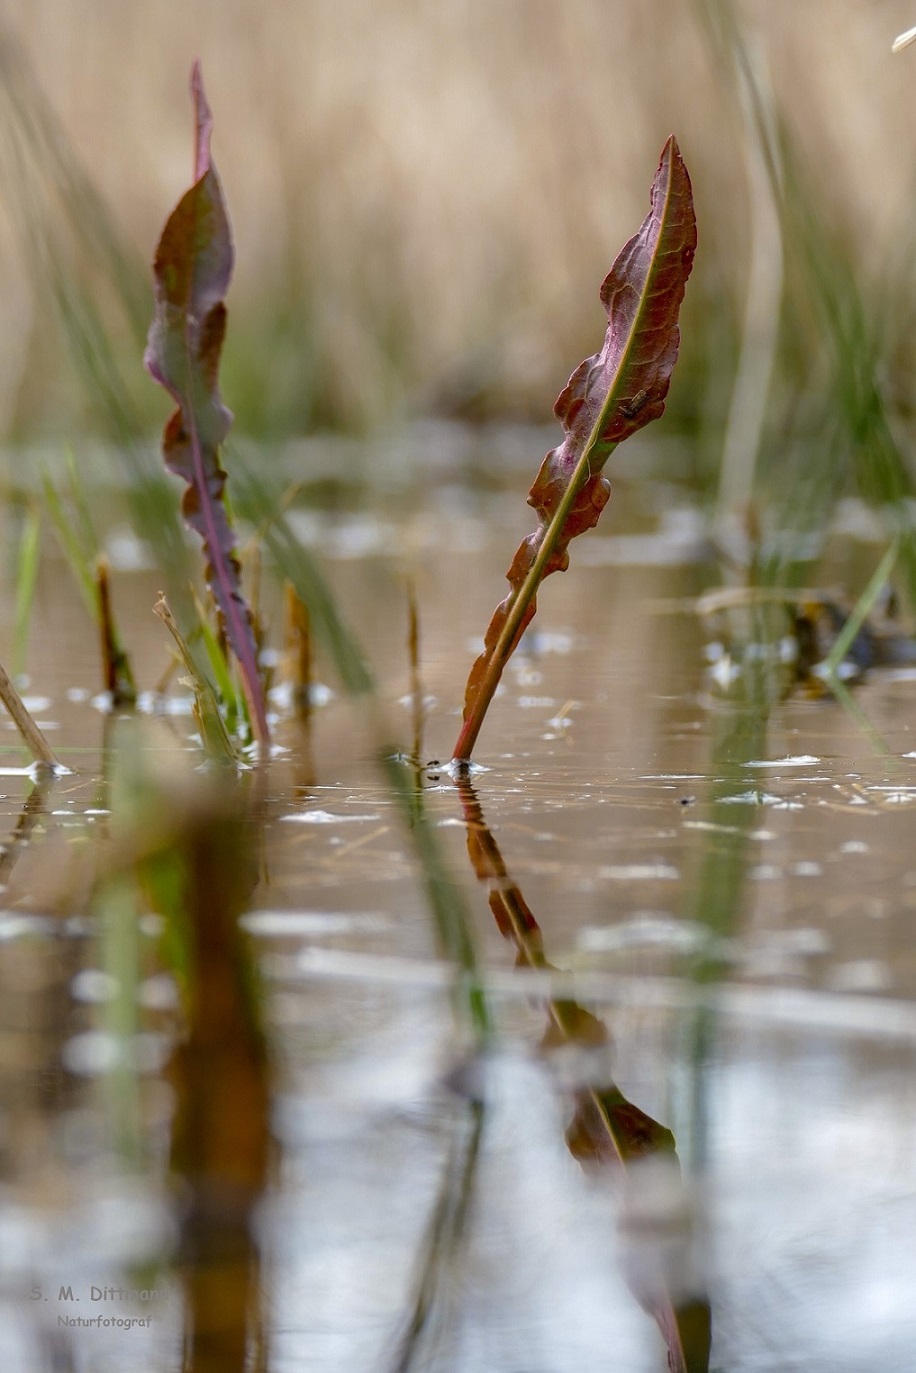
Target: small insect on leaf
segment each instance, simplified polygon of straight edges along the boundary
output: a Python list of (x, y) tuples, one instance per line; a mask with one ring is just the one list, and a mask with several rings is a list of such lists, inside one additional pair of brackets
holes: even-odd
[(621, 412), (626, 418), (631, 419), (643, 408), (648, 398), (648, 392), (644, 389), (640, 389), (632, 398), (621, 403), (620, 408)]

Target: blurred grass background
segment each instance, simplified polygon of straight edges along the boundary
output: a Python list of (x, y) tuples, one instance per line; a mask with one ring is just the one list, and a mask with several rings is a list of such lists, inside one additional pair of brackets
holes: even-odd
[[(865, 303), (880, 298), (880, 383), (902, 423), (912, 408), (914, 141), (910, 131), (916, 69), (908, 54), (891, 57), (891, 40), (915, 20), (907, 0), (743, 0), (586, 0), (302, 1), (167, 0), (145, 7), (95, 0), (5, 0), (0, 32), (0, 432), (9, 440), (69, 437), (98, 425), (98, 410), (68, 358), (55, 313), (88, 309), (83, 349), (102, 329), (131, 404), (153, 433), (163, 408), (140, 366), (149, 259), (168, 210), (188, 184), (191, 162), (190, 62), (200, 55), (216, 122), (214, 149), (233, 221), (238, 254), (222, 386), (242, 432), (269, 438), (333, 427), (368, 433), (418, 414), (544, 420), (572, 367), (601, 342), (598, 288), (620, 246), (642, 220), (661, 144), (675, 131), (694, 181), (700, 231), (697, 264), (682, 317), (684, 348), (671, 395), (670, 424), (695, 438), (689, 476), (711, 478), (720, 461), (742, 339), (774, 336), (775, 357), (763, 362), (757, 400), (777, 443), (785, 414), (815, 426), (830, 364), (797, 276), (812, 272), (788, 242), (784, 278), (779, 229), (759, 223), (768, 205), (747, 120), (712, 32), (725, 14), (761, 72), (792, 148), (798, 184), (829, 233), (832, 265)], [(77, 177), (68, 200), (40, 139), (50, 137), (66, 165), (86, 171), (111, 215), (112, 238)], [(749, 281), (760, 299), (746, 315)], [(45, 117), (52, 132), (28, 141)]]

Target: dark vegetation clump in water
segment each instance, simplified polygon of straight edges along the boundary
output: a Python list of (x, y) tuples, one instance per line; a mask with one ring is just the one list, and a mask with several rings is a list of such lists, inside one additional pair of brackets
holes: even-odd
[[(266, 638), (256, 589), (261, 556), (283, 584), (287, 675), (308, 761), (313, 729), (313, 644), (358, 701), (383, 792), (402, 818), (451, 993), (459, 1065), (449, 1080), (449, 1152), (417, 1250), (415, 1274), (392, 1323), (385, 1357), (391, 1370), (429, 1367), (452, 1299), (452, 1279), (472, 1241), (477, 1179), (488, 1127), (487, 1067), (501, 1034), (470, 894), (454, 874), (427, 792), (448, 777), (475, 879), (485, 888), (496, 928), (543, 1013), (542, 1054), (583, 1068), (564, 1088), (565, 1148), (583, 1167), (614, 1176), (629, 1206), (644, 1205), (647, 1175), (673, 1204), (664, 1262), (631, 1265), (626, 1282), (662, 1337), (671, 1373), (707, 1372), (717, 1331), (683, 1173), (702, 1161), (702, 1139), (680, 1150), (673, 1131), (617, 1086), (612, 1028), (569, 988), (484, 816), (483, 786), (470, 758), (501, 677), (534, 615), (541, 581), (567, 566), (569, 542), (595, 525), (611, 493), (603, 469), (616, 446), (662, 414), (679, 347), (678, 317), (697, 242), (690, 180), (674, 138), (664, 147), (646, 220), (615, 261), (601, 291), (609, 323), (602, 349), (577, 367), (555, 405), (565, 438), (545, 458), (528, 496), (540, 522), (512, 559), (509, 594), (496, 610), (465, 689), (464, 718), (450, 765), (431, 774), (423, 760), (423, 669), (416, 601), (411, 601), (412, 748), (403, 748), (367, 660), (318, 561), (298, 536), (282, 484), (235, 452), (222, 465), (231, 423), (217, 384), (234, 247), (210, 151), (211, 117), (198, 66), (194, 66), (194, 181), (166, 223), (155, 257), (155, 312), (145, 362), (177, 404), (161, 441), (165, 466), (187, 485), (180, 513), (202, 541), (205, 592), (191, 573), (172, 482), (148, 462), (144, 422), (119, 387), (117, 354), (101, 319), (60, 270), (53, 277), (60, 313), (89, 392), (105, 411), (130, 468), (130, 502), (136, 531), (155, 549), (165, 592), (151, 605), (175, 647), (176, 669), (191, 686), (204, 776), (175, 780), (157, 775), (136, 706), (140, 686), (115, 615), (116, 594), (76, 464), (62, 490), (49, 477), (22, 519), (15, 672), (0, 676), (0, 693), (35, 758), (35, 788), (3, 853), (3, 884), (31, 838), (36, 813), (64, 772), (12, 680), (23, 668), (43, 518), (56, 532), (97, 628), (112, 718), (109, 846), (91, 860), (78, 913), (92, 915), (119, 991), (111, 1006), (111, 1032), (122, 1045), (137, 1036), (138, 922), (153, 912), (161, 923), (163, 957), (181, 989), (169, 1030), (167, 1146), (158, 1159), (178, 1197), (171, 1251), (164, 1242), (157, 1261), (180, 1290), (185, 1369), (200, 1373), (270, 1367), (264, 1215), (279, 1166), (270, 1117), (275, 1077), (261, 972), (241, 923), (265, 874), (261, 848), (273, 761), (269, 693), (278, 648)], [(735, 814), (750, 768), (766, 757), (770, 713), (793, 692), (835, 698), (867, 732), (869, 725), (849, 691), (877, 666), (910, 662), (913, 652), (885, 594), (896, 571), (911, 604), (916, 587), (911, 481), (880, 386), (877, 332), (807, 188), (800, 162), (727, 4), (701, 4), (722, 70), (736, 87), (775, 215), (786, 262), (802, 279), (807, 307), (827, 341), (828, 374), (836, 405), (831, 437), (763, 508), (755, 451), (736, 460), (718, 537), (725, 546), (727, 518), (740, 510), (738, 552), (725, 552), (731, 581), (696, 604), (709, 627), (713, 680), (725, 699), (713, 738), (712, 788), (689, 918), (698, 938), (687, 959), (694, 996), (684, 1013), (695, 1085), (716, 1056), (717, 1023), (713, 990), (726, 976), (758, 814), (750, 803)], [(804, 586), (837, 495), (841, 453), (888, 527), (886, 549), (856, 601)], [(155, 1149), (145, 1132), (135, 1064), (123, 1056), (112, 1070), (112, 1099), (122, 1157), (147, 1164)], [(134, 298), (130, 270), (111, 247), (112, 272), (129, 318)], [(256, 530), (247, 550), (239, 548), (235, 516)], [(77, 224), (80, 188), (65, 179)]]

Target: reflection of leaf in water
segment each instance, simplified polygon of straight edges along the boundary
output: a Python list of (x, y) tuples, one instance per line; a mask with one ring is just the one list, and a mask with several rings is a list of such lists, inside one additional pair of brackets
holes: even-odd
[(259, 774), (215, 773), (209, 777), (177, 770), (177, 759), (164, 760), (145, 722), (122, 716), (111, 733), (111, 846), (93, 898), (108, 945), (105, 964), (124, 990), (116, 1033), (133, 1035), (137, 1010), (137, 923), (142, 912), (153, 910), (164, 920), (164, 951), (181, 987), (182, 1022), (166, 1072), (174, 1095), (169, 1156), (172, 1189), (177, 1195), (178, 1246), (174, 1264), (184, 1295), (187, 1331), (184, 1367), (196, 1373), (237, 1373), (266, 1367), (259, 1245), (255, 1224), (266, 1191), (271, 1150), (269, 1064), (256, 969), (240, 915), (249, 908), (258, 873), (255, 841), (264, 808)]
[(173, 1057), (170, 1073), (176, 1096), (171, 1155), (172, 1173), (188, 1189), (181, 1233), (181, 1265), (190, 1316), (191, 1364), (196, 1373), (241, 1373), (256, 1335), (259, 1254), (252, 1227), (267, 1181), (270, 1142), (268, 1060), (246, 939), (237, 919), (248, 904), (255, 868), (246, 816), (214, 798), (189, 811), (176, 829), (173, 850), (181, 863), (183, 880), (178, 896), (191, 946), (191, 973), (187, 1031)]
[(675, 1141), (672, 1132), (625, 1098), (618, 1088), (612, 1087), (602, 1091), (591, 1089), (577, 1093), (577, 1110), (566, 1134), (567, 1143), (574, 1156), (582, 1163), (630, 1162), (640, 1158), (666, 1153), (675, 1154)]
[[(460, 1118), (455, 1117), (446, 1165), (433, 1214), (430, 1219), (419, 1260), (410, 1309), (391, 1367), (391, 1373), (409, 1373), (441, 1325), (443, 1300), (449, 1290), (449, 1282), (465, 1238), (482, 1142), (485, 1113), (484, 1094), (472, 1085), (461, 1092), (463, 1110)], [(435, 831), (423, 806), (423, 791), (418, 785), (416, 759), (408, 772), (402, 761), (385, 753), (381, 762), (409, 830), (426, 882), (430, 912), (433, 916), (441, 950), (455, 966), (456, 1002), (464, 1007), (478, 1062), (490, 1043), (492, 1028), (489, 1008), (483, 990), (469, 912), (462, 893), (445, 864)]]
[[(565, 1135), (571, 1154), (582, 1164), (621, 1165), (629, 1183), (632, 1179), (630, 1170), (652, 1160), (665, 1160), (675, 1171), (679, 1187), (680, 1171), (672, 1132), (625, 1098), (612, 1080), (599, 1088), (593, 1085), (581, 1086), (574, 1091), (575, 1113)], [(456, 780), (466, 824), (468, 852), (477, 878), (489, 886), (489, 903), (501, 933), (516, 945), (518, 966), (550, 970), (539, 925), (516, 883), (511, 879), (497, 843), (484, 818), (480, 803), (466, 774), (459, 772)], [(627, 1273), (627, 1280), (638, 1301), (656, 1322), (667, 1344), (670, 1373), (707, 1373), (711, 1340), (711, 1314), (706, 1295), (676, 1291), (658, 1279), (648, 1284)], [(608, 1045), (611, 1036), (604, 1022), (573, 1000), (550, 997), (546, 1007), (549, 1019), (542, 1045), (549, 1049), (573, 1045), (587, 1052)]]

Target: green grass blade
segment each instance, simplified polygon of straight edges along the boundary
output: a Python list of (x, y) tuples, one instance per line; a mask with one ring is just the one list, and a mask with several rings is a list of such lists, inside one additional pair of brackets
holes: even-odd
[(226, 727), (230, 735), (234, 732), (240, 720), (247, 720), (244, 694), (240, 692), (233, 680), (229, 664), (214, 631), (205, 607), (195, 594), (193, 598), (198, 617), (198, 629), (213, 676), (216, 688), (224, 706)]
[(15, 621), (12, 674), (15, 679), (25, 671), (27, 649), (40, 557), (41, 510), (37, 502), (30, 502), (23, 520), (17, 560)]
[(42, 485), (46, 506), (55, 532), (81, 594), (85, 606), (94, 622), (98, 622), (98, 607), (95, 583), (91, 570), (92, 556), (82, 544), (73, 522), (65, 511), (59, 494), (47, 474), (42, 475)]
[(836, 639), (823, 665), (825, 675), (831, 683), (836, 680), (839, 667), (862, 626), (876, 603), (892, 572), (900, 551), (900, 540), (895, 538), (889, 546), (850, 615)]
[(316, 560), (299, 542), (285, 517), (278, 495), (271, 485), (253, 474), (237, 456), (233, 478), (236, 508), (242, 516), (261, 530), (263, 541), (282, 577), (292, 584), (298, 596), (308, 608), (316, 634), (330, 657), (346, 691), (353, 695), (372, 695), (375, 690), (374, 680), (355, 638), (339, 614), (334, 597)]
[(435, 830), (422, 804), (422, 794), (416, 786), (410, 769), (397, 757), (387, 753), (381, 759), (382, 769), (409, 829), (425, 882), (429, 907), (433, 915), (442, 951), (455, 964), (459, 978), (457, 993), (467, 1006), (479, 1048), (485, 1048), (492, 1038), (493, 1026), (485, 995), (472, 929), (471, 915), (461, 888), (446, 865)]
[(238, 751), (228, 732), (220, 711), (213, 686), (201, 669), (182, 634), (165, 598), (160, 597), (153, 609), (171, 634), (188, 675), (195, 697), (195, 713), (204, 748), (210, 757), (220, 761), (238, 765), (241, 761)]

